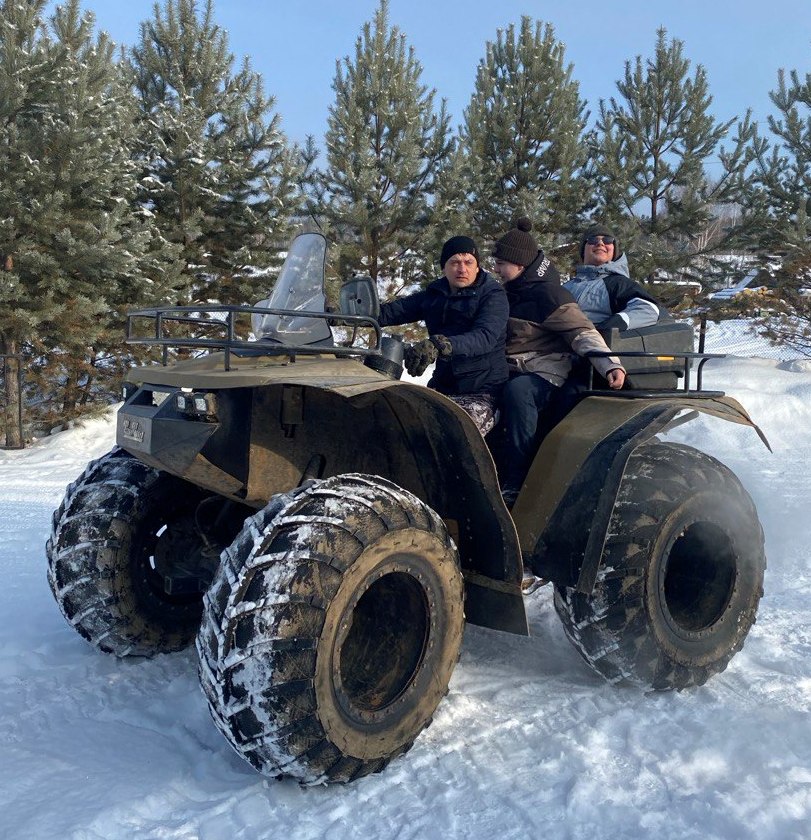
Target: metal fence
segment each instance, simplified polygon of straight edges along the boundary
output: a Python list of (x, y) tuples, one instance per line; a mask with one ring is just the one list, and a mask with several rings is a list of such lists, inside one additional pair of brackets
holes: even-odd
[(760, 358), (783, 361), (809, 358), (807, 354), (783, 344), (774, 344), (766, 337), (759, 334), (758, 328), (746, 319), (733, 319), (716, 322), (701, 320), (696, 326), (696, 341), (697, 347), (703, 329), (704, 333), (704, 351), (710, 353), (722, 353), (732, 356)]

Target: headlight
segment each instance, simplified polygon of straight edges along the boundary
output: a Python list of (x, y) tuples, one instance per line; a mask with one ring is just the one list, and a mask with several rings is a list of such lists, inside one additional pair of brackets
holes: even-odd
[(209, 421), (215, 421), (217, 412), (216, 396), (212, 393), (175, 393), (175, 407), (181, 413), (196, 419), (203, 419)]

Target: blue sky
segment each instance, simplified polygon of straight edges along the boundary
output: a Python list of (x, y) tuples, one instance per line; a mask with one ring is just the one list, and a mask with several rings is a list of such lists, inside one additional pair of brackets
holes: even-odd
[[(499, 0), (433, 0), (390, 0), (390, 22), (403, 30), (423, 67), (423, 82), (447, 100), (454, 126), (460, 122), (474, 86), (476, 66), (499, 28), (519, 21), (522, 14), (553, 24), (557, 38), (566, 44), (566, 58), (593, 115), (599, 99), (616, 94), (615, 81), (623, 76), (625, 61), (652, 55), (658, 26), (685, 42), (685, 56), (707, 69), (715, 116), (721, 119), (742, 116), (748, 106), (761, 123), (772, 108), (767, 94), (777, 86), (777, 68), (797, 69), (803, 78), (811, 71), (811, 0), (770, 0), (766, 2), (719, 0), (614, 0), (608, 4), (591, 0)], [(263, 76), (266, 91), (274, 95), (284, 129), (290, 138), (301, 143), (309, 133), (321, 144), (334, 94), (331, 88), (336, 60), (352, 54), (363, 23), (373, 17), (377, 0), (308, 0), (215, 0), (215, 20), (228, 32), (231, 49), (238, 61), (245, 55)], [(130, 45), (138, 39), (139, 23), (151, 17), (154, 0), (83, 0), (83, 8), (95, 12), (98, 28), (106, 30), (117, 43)]]

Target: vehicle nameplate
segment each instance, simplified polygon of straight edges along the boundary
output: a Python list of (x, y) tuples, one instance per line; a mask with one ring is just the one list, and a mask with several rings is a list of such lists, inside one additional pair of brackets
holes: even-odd
[(121, 428), (122, 437), (132, 440), (138, 443), (143, 443), (145, 433), (139, 421), (137, 420), (127, 418), (123, 418)]

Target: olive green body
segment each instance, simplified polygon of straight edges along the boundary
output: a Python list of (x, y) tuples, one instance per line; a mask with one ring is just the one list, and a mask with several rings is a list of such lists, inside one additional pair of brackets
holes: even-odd
[[(140, 387), (120, 410), (117, 425), (117, 444), (146, 463), (233, 500), (260, 508), (275, 494), (293, 489), (304, 480), (354, 472), (383, 476), (419, 497), (442, 517), (459, 549), (466, 583), (466, 616), (470, 622), (516, 633), (528, 632), (520, 586), (524, 561), (555, 581), (588, 589), (593, 582), (608, 520), (625, 463), (632, 450), (687, 408), (753, 425), (743, 409), (731, 397), (679, 398), (677, 394), (626, 399), (607, 396), (585, 396), (545, 439), (511, 515), (502, 501), (495, 466), (487, 445), (466, 413), (443, 395), (419, 385), (392, 379), (353, 359), (325, 355), (231, 357), (226, 371), (222, 353), (167, 366), (152, 366), (131, 370), (127, 381)], [(189, 417), (176, 409), (177, 393), (212, 395), (217, 405), (212, 417)]]

